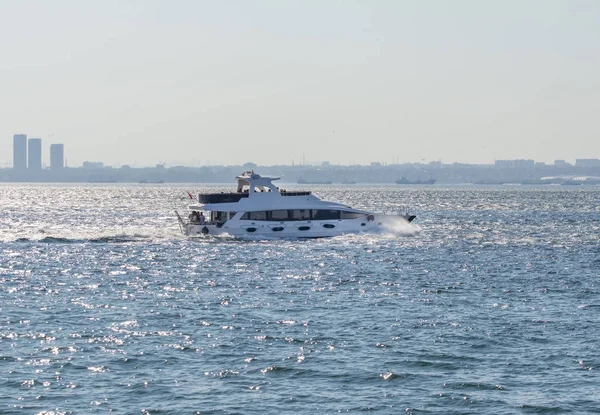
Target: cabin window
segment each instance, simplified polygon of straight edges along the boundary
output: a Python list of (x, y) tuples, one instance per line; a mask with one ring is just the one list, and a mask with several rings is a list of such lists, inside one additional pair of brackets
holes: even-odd
[(268, 220), (275, 221), (283, 221), (288, 220), (288, 211), (286, 210), (272, 210), (274, 211), (270, 211), (270, 219)]
[(341, 219), (354, 219), (359, 218), (364, 216), (364, 214), (353, 212), (348, 212), (342, 211), (341, 214)]
[(241, 219), (244, 220), (259, 220), (263, 221), (266, 220), (267, 216), (267, 212), (265, 211), (259, 211), (255, 212), (245, 212)]
[(215, 213), (215, 215), (214, 220), (218, 222), (223, 222), (223, 223), (227, 221), (227, 212), (224, 212), (218, 211), (213, 213)]
[(231, 219), (235, 216), (237, 212), (229, 212), (229, 219)]
[(261, 220), (263, 221), (267, 219), (267, 212), (265, 211), (259, 211), (257, 212), (251, 212), (250, 216), (251, 220)]
[(310, 220), (311, 218), (311, 211), (307, 209), (302, 209), (298, 210), (292, 210), (291, 213), (292, 213), (291, 218), (293, 220)]
[(312, 216), (314, 220), (337, 220), (341, 218), (341, 212), (337, 210), (313, 210), (312, 212)]
[[(356, 219), (364, 216), (364, 214), (352, 212), (345, 212), (337, 210), (321, 210), (299, 209), (293, 210), (278, 210), (268, 211), (246, 212), (241, 216), (241, 220), (272, 221), (283, 221), (322, 220)], [(237, 212), (229, 212), (231, 219), (235, 214)]]

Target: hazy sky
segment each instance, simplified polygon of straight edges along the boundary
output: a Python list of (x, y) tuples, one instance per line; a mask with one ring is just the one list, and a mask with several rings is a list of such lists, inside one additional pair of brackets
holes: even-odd
[(236, 164), (252, 161), (261, 164), (283, 164), (328, 161), (334, 164), (426, 161), (491, 163), (496, 159), (532, 158), (547, 162), (555, 159), (600, 158), (600, 0), (412, 0), (270, 0), (171, 0), (158, 1), (94, 0), (0, 0), (0, 164), (4, 167), (12, 164), (12, 135), (19, 132), (43, 139), (44, 160), (48, 163), (50, 143), (64, 143), (69, 166), (76, 166), (87, 160), (115, 165)]

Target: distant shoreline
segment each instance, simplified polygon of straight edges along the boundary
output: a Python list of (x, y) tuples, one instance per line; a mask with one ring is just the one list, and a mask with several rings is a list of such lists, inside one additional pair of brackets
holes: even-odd
[[(0, 182), (21, 183), (135, 183), (142, 185), (155, 185), (175, 183), (231, 183), (232, 179), (244, 171), (253, 169), (263, 174), (281, 177), (280, 183), (293, 184), (303, 181), (307, 185), (319, 186), (318, 182), (336, 185), (363, 184), (388, 184), (400, 187), (435, 179), (435, 185), (450, 184), (512, 184), (523, 185), (568, 184), (572, 185), (600, 183), (600, 159), (599, 166), (556, 165), (547, 165), (538, 163), (487, 165), (443, 164), (412, 164), (353, 166), (259, 166), (255, 165), (187, 167), (179, 166), (166, 168), (163, 166), (136, 168), (129, 167), (65, 168), (58, 170), (18, 171), (11, 168), (0, 169)], [(400, 178), (406, 178), (404, 184)]]

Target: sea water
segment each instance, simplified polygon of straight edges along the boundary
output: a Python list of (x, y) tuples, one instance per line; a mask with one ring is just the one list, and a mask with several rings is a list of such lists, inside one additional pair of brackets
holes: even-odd
[(181, 236), (173, 210), (186, 208), (187, 191), (228, 191), (230, 186), (1, 184), (0, 195), (0, 414), (73, 414), (90, 413), (157, 414), (405, 413), (426, 414), (599, 413), (600, 405), (600, 188), (555, 186), (314, 186), (315, 195), (381, 213), (408, 204), (418, 216), (412, 224), (397, 221), (379, 235), (352, 235), (316, 240), (243, 240), (211, 237), (187, 238)]

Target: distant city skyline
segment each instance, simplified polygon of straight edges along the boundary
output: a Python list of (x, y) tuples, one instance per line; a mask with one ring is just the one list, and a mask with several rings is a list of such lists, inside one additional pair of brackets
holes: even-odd
[(529, 159), (546, 162), (600, 157), (600, 127), (596, 114), (600, 101), (600, 2), (591, 0), (544, 0), (483, 2), (474, 0), (439, 1), (277, 1), (271, 0), (210, 2), (201, 0), (97, 2), (27, 0), (22, 2), (0, 2), (0, 39), (11, 39), (0, 43), (0, 91), (0, 167), (12, 166), (12, 136), (21, 132), (42, 140), (42, 164), (49, 165), (49, 145), (63, 143), (71, 166), (80, 166), (85, 161), (99, 161), (116, 166), (190, 165), (239, 165), (249, 161), (262, 165), (314, 163), (353, 164), (435, 161), (491, 165), (496, 160)]
[[(16, 171), (33, 170), (40, 171), (47, 168), (58, 171), (66, 167), (64, 144), (60, 143), (49, 144), (49, 167), (43, 160), (42, 140), (38, 138), (28, 138), (26, 134), (13, 134), (13, 162), (12, 169)], [(474, 164), (464, 163), (443, 163), (439, 160), (426, 162), (424, 159), (416, 162), (400, 162), (398, 158), (393, 158), (391, 163), (375, 161), (365, 164), (350, 163), (346, 164), (332, 163), (326, 160), (318, 162), (307, 162), (303, 159), (301, 163), (279, 163), (271, 165), (259, 164), (249, 161), (236, 164), (244, 167), (250, 165), (272, 166), (276, 165), (285, 166), (319, 166), (323, 167), (336, 166), (378, 166), (411, 164), (427, 166), (437, 166), (457, 164), (473, 165), (491, 165), (491, 163), (478, 163)], [(495, 160), (493, 165), (497, 167), (522, 168), (527, 168), (539, 165), (545, 165), (559, 167), (567, 167), (571, 166), (582, 167), (600, 167), (600, 158), (579, 158), (572, 163), (563, 159), (556, 159), (551, 163), (530, 159), (517, 159)], [(168, 163), (157, 163), (151, 166), (138, 166), (127, 164), (119, 166), (106, 165), (103, 161), (96, 160), (92, 161), (86, 160), (74, 168), (82, 167), (88, 169), (119, 168), (124, 166), (145, 168), (154, 167), (164, 169)], [(208, 164), (197, 166), (181, 164), (170, 166), (196, 167), (237, 165), (235, 164)]]
[[(60, 143), (53, 143), (48, 146), (49, 152), (43, 152), (43, 140), (39, 138), (28, 138), (26, 134), (14, 134), (12, 151), (13, 163), (4, 163), (4, 168), (29, 169), (61, 169), (67, 167), (65, 155), (64, 144)], [(185, 166), (192, 167), (238, 165), (243, 165), (248, 163), (268, 166), (281, 165), (285, 166), (292, 165), (307, 165), (311, 166), (328, 165), (336, 165), (345, 166), (360, 165), (364, 166), (378, 164), (384, 165), (405, 164), (453, 164), (462, 162), (434, 160), (400, 161), (399, 157), (392, 157), (391, 162), (380, 160), (363, 163), (350, 162), (346, 163), (333, 163), (328, 160), (308, 161), (304, 158), (298, 162), (294, 160), (290, 163), (282, 162), (270, 164), (263, 164), (248, 160), (241, 163), (201, 164), (169, 163), (165, 162), (146, 165), (140, 165), (129, 163), (113, 165), (92, 157), (73, 167), (84, 167), (91, 165), (118, 167), (127, 166), (144, 168), (158, 166)], [(540, 163), (559, 166), (578, 165), (592, 159), (595, 164), (599, 160), (590, 156), (573, 160), (556, 159), (549, 162), (533, 159), (518, 158), (514, 159), (496, 159), (491, 162), (475, 163), (462, 163), (474, 165), (500, 165), (504, 162), (509, 164), (514, 162), (535, 163)]]

